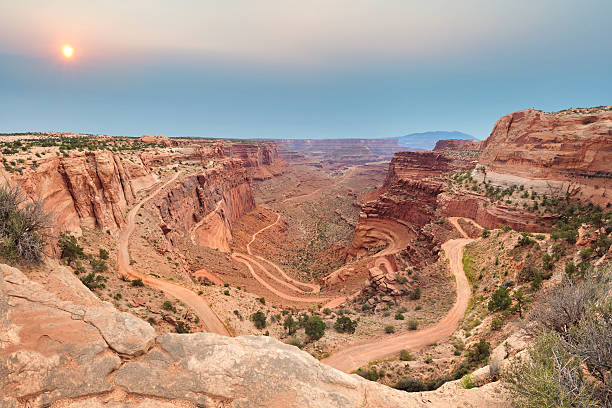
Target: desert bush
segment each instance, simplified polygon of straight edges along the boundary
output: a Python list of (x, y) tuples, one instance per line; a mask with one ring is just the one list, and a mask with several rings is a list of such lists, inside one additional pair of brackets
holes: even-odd
[(337, 332), (342, 333), (354, 333), (357, 326), (357, 322), (356, 320), (352, 320), (347, 316), (338, 317), (334, 325), (334, 328)]
[(66, 231), (61, 233), (58, 242), (58, 246), (61, 252), (61, 258), (66, 260), (69, 266), (76, 260), (83, 258), (85, 255), (82, 247), (78, 245), (77, 238)]
[(324, 336), (325, 328), (325, 324), (322, 319), (318, 316), (312, 315), (305, 321), (304, 326), (306, 335), (308, 336), (310, 340), (317, 340)]
[(298, 325), (291, 315), (288, 315), (285, 319), (283, 325), (283, 326), (287, 331), (289, 335), (291, 335), (295, 333), (297, 329)]
[(258, 311), (251, 315), (251, 319), (253, 323), (257, 329), (262, 329), (266, 327), (267, 326), (266, 317), (266, 316), (263, 311)]
[(490, 354), (490, 343), (483, 339), (479, 339), (481, 340), (469, 349), (468, 354), (468, 362), (474, 365), (486, 362)]
[(422, 380), (409, 377), (403, 377), (395, 384), (394, 388), (405, 391), (410, 392), (418, 392), (427, 390), (428, 388), (426, 384), (424, 384)]
[(99, 251), (99, 258), (103, 260), (107, 260), (109, 257), (109, 252), (106, 250), (102, 248), (100, 248)]
[(379, 379), (379, 375), (378, 371), (374, 368), (367, 369), (359, 368), (356, 372), (356, 374), (368, 380), (372, 381), (376, 381)]
[(535, 344), (529, 351), (530, 358), (517, 362), (506, 376), (506, 381), (510, 383), (517, 406), (522, 407), (550, 406), (573, 407), (605, 407), (612, 406), (612, 336), (612, 300), (609, 295), (611, 287), (612, 272), (609, 266), (595, 270), (591, 270), (580, 280), (568, 279), (551, 291), (534, 315), (541, 328), (540, 334)]
[(580, 360), (565, 350), (558, 335), (552, 332), (548, 332), (540, 337), (529, 353), (530, 358), (523, 362), (515, 364), (506, 375), (505, 380), (509, 383), (515, 406), (521, 408), (556, 407), (594, 407), (599, 406), (593, 397), (593, 388), (585, 380), (584, 375), (580, 367)]
[(176, 332), (179, 333), (189, 333), (191, 328), (190, 327), (188, 324), (182, 321), (177, 321)]
[(394, 315), (395, 320), (404, 320), (405, 318), (403, 314), (399, 312), (396, 312), (395, 317)]
[(175, 307), (170, 301), (166, 300), (162, 305), (162, 307), (164, 310), (171, 311), (175, 313), (177, 312), (176, 308)]
[(408, 329), (411, 330), (417, 330), (418, 326), (418, 321), (413, 319), (410, 319), (407, 324)]
[(501, 330), (501, 329), (503, 325), (503, 320), (500, 318), (496, 317), (492, 319), (491, 324), (491, 329), (492, 331), (496, 331)]
[(81, 278), (80, 279), (83, 284), (91, 290), (94, 290), (100, 288), (104, 288), (105, 286), (106, 279), (105, 277), (101, 275), (97, 275), (93, 272), (92, 272)]
[(421, 295), (421, 289), (419, 288), (415, 288), (410, 294), (409, 298), (412, 300), (416, 300), (420, 299)]
[(143, 287), (145, 286), (143, 280), (139, 278), (131, 281), (131, 286), (136, 287)]
[(26, 197), (18, 187), (0, 186), (0, 255), (9, 262), (39, 262), (42, 257), (46, 239), (49, 238), (52, 221), (51, 215), (43, 210), (42, 202), (25, 203)]
[(93, 272), (100, 273), (107, 271), (108, 268), (106, 262), (104, 261), (105, 260), (92, 258), (90, 261), (90, 264)]
[(392, 325), (386, 325), (384, 328), (385, 333), (390, 334), (394, 333), (395, 331), (395, 327)]
[(512, 301), (510, 297), (508, 289), (503, 287), (499, 287), (493, 294), (488, 304), (489, 311), (498, 311), (505, 310), (511, 305)]
[(414, 360), (414, 357), (406, 350), (401, 350), (400, 352), (399, 359), (402, 361), (410, 361)]

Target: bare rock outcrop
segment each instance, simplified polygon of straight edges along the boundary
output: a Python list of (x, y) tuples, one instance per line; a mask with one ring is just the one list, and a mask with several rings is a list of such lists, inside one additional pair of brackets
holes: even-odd
[[(230, 338), (208, 333), (185, 334), (165, 334), (152, 340), (146, 323), (130, 315), (124, 316), (110, 306), (98, 305), (103, 311), (105, 324), (95, 325), (86, 316), (93, 314), (92, 307), (59, 299), (40, 285), (29, 280), (17, 269), (0, 265), (0, 397), (0, 407), (191, 407), (200, 406), (223, 407), (411, 407), (444, 406), (477, 407), (481, 406), (506, 407), (508, 401), (497, 383), (470, 390), (462, 389), (452, 383), (447, 385), (448, 391), (412, 394), (392, 389), (354, 375), (348, 375), (321, 363), (305, 352), (271, 338), (250, 336)], [(133, 344), (133, 335), (139, 330), (144, 338), (140, 345), (131, 347), (126, 356), (116, 344)], [(108, 332), (119, 335), (114, 346)]]
[(481, 151), (483, 142), (472, 139), (446, 139), (437, 141), (435, 146), (433, 150), (436, 151), (448, 150), (457, 151), (465, 150), (472, 151)]
[(552, 188), (563, 189), (579, 189), (582, 198), (606, 205), (612, 201), (612, 172), (610, 164), (612, 160), (612, 107), (603, 107), (587, 110), (570, 110), (557, 113), (545, 113), (531, 109), (511, 113), (498, 120), (491, 134), (483, 143), (483, 151), (478, 162), (487, 168), (487, 180), (503, 183), (509, 176), (515, 177), (512, 183), (532, 184), (545, 193)]
[(172, 144), (171, 140), (167, 137), (162, 135), (156, 134), (152, 135), (144, 135), (138, 139), (141, 142), (151, 144), (155, 144), (167, 146), (173, 145)]
[(37, 168), (24, 170), (22, 174), (11, 175), (11, 181), (20, 186), (31, 199), (44, 200), (46, 209), (52, 211), (58, 218), (56, 224), (59, 231), (68, 230), (79, 233), (81, 226), (94, 227), (115, 231), (125, 223), (125, 210), (134, 200), (137, 192), (150, 187), (157, 181), (157, 177), (136, 157), (131, 157), (129, 161), (119, 153), (104, 150), (89, 152), (76, 152), (66, 156), (58, 156), (41, 160)]

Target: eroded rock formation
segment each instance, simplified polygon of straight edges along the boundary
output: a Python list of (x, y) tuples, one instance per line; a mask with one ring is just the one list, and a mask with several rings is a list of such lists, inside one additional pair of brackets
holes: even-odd
[(437, 141), (433, 151), (451, 150), (462, 150), (481, 151), (483, 142), (471, 139), (446, 139)]
[(11, 179), (25, 191), (30, 198), (45, 201), (46, 209), (52, 212), (58, 219), (56, 224), (59, 230), (68, 230), (79, 233), (81, 226), (96, 227), (107, 230), (115, 231), (125, 222), (125, 212), (129, 204), (133, 202), (137, 193), (152, 186), (157, 180), (157, 176), (135, 155), (128, 156), (108, 151), (95, 151), (82, 153), (75, 152), (67, 156), (58, 156), (41, 160), (35, 169), (26, 168), (22, 173), (13, 175)]
[(487, 179), (494, 183), (505, 184), (526, 184), (545, 194), (564, 193), (568, 190), (578, 192), (581, 198), (607, 205), (612, 199), (612, 111), (608, 107), (594, 110), (572, 110), (555, 113), (546, 113), (530, 109), (509, 114), (498, 120), (490, 136), (483, 143), (483, 151), (478, 162), (487, 168)]
[(180, 239), (187, 238), (192, 231), (197, 238), (197, 242), (201, 245), (222, 250), (228, 251), (231, 238), (231, 226), (234, 221), (255, 207), (255, 203), (247, 171), (240, 160), (223, 160), (214, 167), (194, 176), (190, 176), (180, 181), (165, 194), (157, 199), (157, 204), (163, 223), (162, 230), (169, 241), (175, 243)]

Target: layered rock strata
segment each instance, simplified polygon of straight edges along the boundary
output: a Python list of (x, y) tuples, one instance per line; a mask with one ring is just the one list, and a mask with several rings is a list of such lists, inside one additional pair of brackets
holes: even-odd
[(231, 231), (232, 223), (241, 216), (255, 208), (255, 201), (252, 193), (251, 182), (246, 170), (240, 160), (226, 159), (197, 175), (188, 177), (178, 182), (163, 195), (155, 200), (163, 223), (161, 227), (166, 237), (171, 243), (176, 244), (179, 240), (187, 238), (191, 232), (197, 237), (198, 244), (225, 251), (229, 251), (229, 242), (232, 237)]
[(599, 108), (562, 111), (558, 113), (546, 113), (530, 109), (509, 114), (498, 120), (491, 134), (483, 143), (483, 151), (478, 163), (487, 169), (486, 177), (489, 182), (502, 185), (521, 184), (533, 187), (536, 191), (546, 194), (573, 192), (578, 197), (606, 205), (612, 202), (612, 106)]
[(31, 199), (44, 201), (46, 209), (58, 218), (56, 224), (59, 231), (68, 230), (79, 234), (81, 226), (92, 227), (115, 231), (124, 224), (126, 209), (134, 200), (138, 192), (152, 186), (159, 178), (136, 156), (126, 156), (108, 151), (95, 151), (84, 153), (76, 153), (66, 156), (57, 156), (47, 159), (41, 159), (37, 167), (24, 169), (22, 173), (12, 175), (10, 181), (21, 187)]

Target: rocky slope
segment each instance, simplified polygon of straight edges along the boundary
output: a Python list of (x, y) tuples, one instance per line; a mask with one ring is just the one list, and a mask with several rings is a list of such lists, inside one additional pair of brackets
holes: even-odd
[[(270, 338), (250, 336), (231, 338), (205, 333), (156, 335), (150, 325), (129, 314), (116, 311), (110, 304), (101, 302), (92, 295), (74, 296), (74, 300), (64, 300), (41, 285), (30, 280), (16, 268), (0, 265), (0, 406), (5, 407), (178, 407), (208, 406), (213, 407), (424, 407), (429, 406), (500, 407), (508, 404), (496, 383), (468, 391), (451, 382), (435, 392), (411, 394), (389, 388), (353, 375), (348, 375), (320, 363), (308, 354)], [(55, 273), (63, 276), (63, 296), (88, 292), (67, 268), (58, 268)]]
[(553, 113), (546, 113), (530, 109), (509, 114), (498, 120), (490, 136), (483, 144), (483, 151), (479, 161), (487, 170), (487, 179), (494, 183), (503, 184), (523, 184), (532, 186), (540, 192), (550, 194), (560, 190), (562, 194), (569, 189), (580, 197), (605, 205), (611, 202), (612, 174), (612, 107), (602, 107), (591, 109), (577, 109)]

